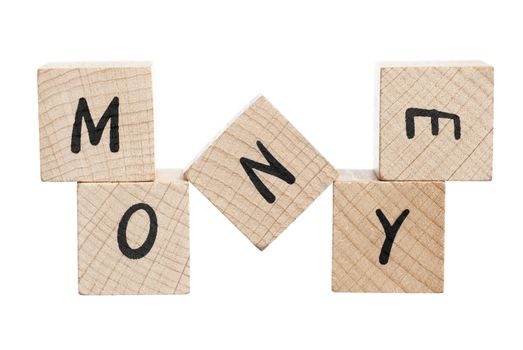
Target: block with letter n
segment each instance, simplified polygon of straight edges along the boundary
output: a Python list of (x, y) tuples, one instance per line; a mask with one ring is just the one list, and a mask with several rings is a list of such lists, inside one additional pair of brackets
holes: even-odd
[(189, 181), (198, 189), (259, 249), (263, 250), (291, 224), (335, 179), (337, 172), (328, 162), (290, 123), (265, 97), (260, 96), (232, 122), (227, 128), (188, 168), (185, 173)]
[(41, 176), (43, 181), (150, 181), (154, 179), (154, 139), (151, 73), (151, 66), (147, 63), (83, 63), (49, 64), (38, 69), (38, 81)]
[(380, 69), (379, 112), (379, 178), (384, 180), (492, 180), (493, 108), (493, 67), (481, 62), (421, 62), (419, 63), (399, 63), (383, 64)]

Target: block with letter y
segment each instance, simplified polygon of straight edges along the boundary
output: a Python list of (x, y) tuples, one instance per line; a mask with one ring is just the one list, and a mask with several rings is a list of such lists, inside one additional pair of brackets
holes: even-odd
[(40, 137), (41, 179), (45, 181), (149, 181), (154, 180), (154, 147), (151, 66), (147, 63), (71, 63), (67, 64), (48, 64), (38, 70), (39, 119)]
[(380, 68), (379, 147), (379, 179), (386, 180), (488, 180), (492, 179), (493, 105), (493, 67), (481, 62), (441, 62), (399, 63), (385, 64)]
[(331, 184), (338, 174), (328, 162), (282, 115), (265, 97), (260, 96), (230, 124), (227, 128), (188, 168), (185, 173), (189, 181), (198, 189), (257, 247), (262, 251), (277, 237)]
[(334, 292), (442, 292), (444, 283), (444, 227), (445, 183), (438, 181), (379, 181), (373, 171), (343, 171), (334, 183), (333, 196), (333, 243), (332, 288)]

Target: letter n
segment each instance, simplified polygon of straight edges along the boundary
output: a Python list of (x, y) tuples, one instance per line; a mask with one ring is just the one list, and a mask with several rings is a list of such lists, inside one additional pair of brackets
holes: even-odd
[(255, 169), (279, 178), (289, 184), (293, 184), (295, 181), (294, 175), (289, 171), (279, 162), (276, 159), (266, 148), (261, 141), (257, 141), (257, 145), (260, 151), (269, 164), (260, 163), (244, 157), (240, 158), (240, 162), (245, 171), (257, 190), (268, 203), (273, 203), (277, 199), (274, 195), (254, 172)]

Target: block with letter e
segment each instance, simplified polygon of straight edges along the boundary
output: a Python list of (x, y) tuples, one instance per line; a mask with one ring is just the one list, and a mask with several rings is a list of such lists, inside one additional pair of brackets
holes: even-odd
[(421, 62), (384, 64), (380, 68), (379, 115), (379, 179), (386, 180), (492, 180), (493, 128), (493, 67), (481, 62)]
[(181, 170), (159, 170), (154, 182), (120, 182), (78, 183), (78, 277), (79, 293), (85, 295), (145, 294), (185, 294), (189, 292), (189, 209), (188, 182), (183, 179)]
[(38, 69), (38, 83), (41, 179), (45, 181), (150, 181), (154, 179), (154, 147), (151, 66), (147, 63), (131, 63), (78, 63), (48, 64)]
[(265, 97), (261, 96), (251, 103), (203, 153), (200, 157), (189, 166), (185, 173), (189, 181), (201, 192), (259, 249), (263, 250), (277, 237), (330, 185), (338, 174), (328, 162), (291, 124)]
[(336, 292), (443, 292), (444, 280), (444, 231), (445, 183), (438, 181), (379, 181), (373, 171), (360, 170), (342, 171), (333, 187), (333, 236), (332, 289)]

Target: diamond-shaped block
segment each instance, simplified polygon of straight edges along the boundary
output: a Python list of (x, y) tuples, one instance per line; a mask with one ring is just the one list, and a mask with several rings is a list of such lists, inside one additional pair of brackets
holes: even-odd
[(189, 292), (189, 231), (188, 182), (182, 179), (182, 170), (159, 170), (155, 182), (91, 183), (78, 183), (78, 269), (79, 293), (85, 295), (140, 294), (185, 294)]
[(379, 178), (383, 180), (492, 180), (493, 128), (493, 67), (480, 62), (438, 62), (434, 63), (389, 64), (381, 66), (380, 72), (379, 143)]
[(373, 171), (342, 171), (340, 176), (333, 184), (333, 242), (332, 289), (336, 292), (443, 292), (444, 280), (444, 227), (445, 183), (433, 181), (408, 182), (378, 181)]
[(336, 171), (327, 161), (280, 113), (265, 97), (259, 97), (242, 113), (227, 128), (186, 171), (186, 177), (201, 192), (257, 247), (262, 251), (277, 237), (330, 185), (337, 175)]

